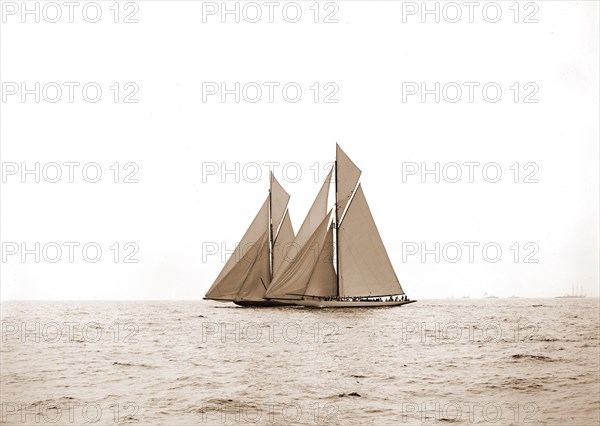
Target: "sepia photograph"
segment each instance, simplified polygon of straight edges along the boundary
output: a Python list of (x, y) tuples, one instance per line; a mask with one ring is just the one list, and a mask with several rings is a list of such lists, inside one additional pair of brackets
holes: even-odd
[(492, 425), (597, 426), (600, 422), (600, 2), (596, 0), (401, 1), (387, 0), (203, 1), (199, 0), (0, 0), (0, 425), (29, 426), (62, 425), (354, 425), (361, 426)]

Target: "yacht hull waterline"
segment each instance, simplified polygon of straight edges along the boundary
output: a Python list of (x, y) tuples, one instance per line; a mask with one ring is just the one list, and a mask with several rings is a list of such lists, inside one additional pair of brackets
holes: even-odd
[(233, 303), (239, 306), (246, 307), (276, 307), (289, 306), (289, 304), (287, 303), (274, 300), (251, 301), (245, 300), (233, 300)]
[[(392, 307), (415, 303), (417, 300), (391, 301), (359, 300), (353, 301), (319, 300), (287, 300), (282, 299), (278, 300), (249, 301), (245, 300), (233, 300), (233, 303), (239, 306), (246, 307), (280, 307), (289, 306), (313, 308), (362, 308), (385, 307)], [(221, 301), (225, 303), (230, 301)]]
[(223, 303), (228, 303), (232, 302), (238, 306), (247, 307), (273, 307), (290, 306), (290, 304), (285, 301), (267, 300), (269, 299), (261, 300), (239, 300), (235, 299), (233, 300), (229, 299), (223, 300), (217, 300), (208, 298), (204, 298), (204, 300), (214, 300)]

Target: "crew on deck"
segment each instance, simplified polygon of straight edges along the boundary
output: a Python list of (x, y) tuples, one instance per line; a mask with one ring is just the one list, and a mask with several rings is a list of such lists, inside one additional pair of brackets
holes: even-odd
[(397, 296), (390, 296), (386, 298), (378, 297), (374, 298), (353, 296), (354, 297), (333, 296), (329, 296), (321, 298), (317, 296), (317, 298), (327, 301), (333, 301), (344, 302), (348, 301), (355, 302), (368, 302), (372, 301), (381, 302), (387, 302), (408, 301), (410, 300), (406, 294), (404, 294)]

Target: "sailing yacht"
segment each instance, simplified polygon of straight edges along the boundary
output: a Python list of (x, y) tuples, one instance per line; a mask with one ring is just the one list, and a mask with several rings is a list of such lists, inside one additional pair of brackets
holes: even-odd
[(271, 282), (274, 270), (278, 268), (284, 261), (284, 250), (295, 238), (288, 209), (289, 196), (270, 171), (270, 187), (268, 196), (246, 232), (204, 298), (222, 302), (231, 302), (243, 306), (278, 306), (286, 304), (264, 298), (265, 293)]
[(572, 292), (569, 294), (554, 297), (557, 298), (585, 298), (586, 296), (583, 292), (583, 286), (581, 285), (577, 286), (573, 285), (572, 288)]
[[(323, 185), (309, 213), (312, 232), (309, 238), (302, 228), (294, 241), (302, 250), (291, 260), (286, 261), (276, 272), (264, 296), (269, 300), (303, 307), (372, 307), (397, 306), (415, 302), (406, 296), (398, 279), (376, 226), (359, 180), (361, 171), (337, 144), (336, 147), (336, 160)], [(319, 216), (318, 209), (322, 214), (326, 204), (332, 173), (335, 172), (335, 205), (330, 211)]]
[[(325, 307), (374, 307), (397, 306), (416, 302), (406, 296), (398, 279), (374, 221), (359, 180), (361, 171), (337, 144), (336, 160), (321, 187), (297, 234), (294, 234), (287, 205), (290, 197), (271, 173), (269, 194), (247, 231), (204, 298), (246, 306), (282, 306)], [(335, 172), (335, 204), (328, 212), (327, 204), (331, 183)]]

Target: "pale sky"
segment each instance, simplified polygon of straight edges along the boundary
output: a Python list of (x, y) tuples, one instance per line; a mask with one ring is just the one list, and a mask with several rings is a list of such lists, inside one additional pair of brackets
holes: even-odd
[[(1, 299), (201, 299), (224, 265), (218, 254), (203, 260), (203, 248), (212, 243), (233, 249), (268, 194), (268, 162), (277, 162), (274, 172), (291, 196), (289, 209), (296, 232), (317, 192), (327, 164), (334, 160), (336, 141), (363, 172), (361, 181), (384, 243), (405, 291), (413, 298), (480, 297), (485, 293), (501, 296), (550, 297), (572, 292), (579, 285), (588, 296), (598, 296), (599, 35), (597, 2), (539, 1), (516, 17), (511, 2), (499, 2), (503, 14), (497, 23), (489, 23), (477, 8), (470, 23), (466, 14), (458, 23), (410, 14), (412, 2), (323, 2), (316, 18), (311, 2), (298, 2), (303, 14), (297, 23), (288, 23), (277, 8), (270, 24), (266, 7), (261, 21), (252, 24), (253, 11), (221, 23), (220, 14), (203, 16), (203, 2), (136, 1), (139, 10), (120, 10), (119, 22), (131, 14), (139, 23), (115, 23), (112, 2), (102, 2), (102, 18), (95, 24), (86, 22), (78, 9), (71, 24), (66, 14), (58, 23), (21, 21), (21, 14), (4, 10), (0, 33), (2, 98), (0, 129), (3, 180), (1, 194)], [(430, 173), (423, 184), (420, 173), (402, 176), (415, 167), (433, 169), (437, 161), (446, 173), (437, 184)], [(240, 82), (240, 102), (206, 93), (207, 88), (233, 88)], [(86, 183), (81, 170), (86, 163), (98, 163), (103, 173), (98, 183)], [(103, 89), (99, 102), (84, 100), (81, 88), (91, 82)], [(97, 263), (85, 261), (81, 248), (88, 243), (103, 250)], [(482, 246), (501, 247), (501, 256), (495, 264), (483, 258)], [(421, 102), (421, 83), (432, 89), (440, 82), (440, 103), (430, 94)], [(290, 82), (289, 98), (299, 86), (303, 93), (296, 104), (285, 100), (281, 88)], [(31, 170), (40, 162), (40, 184), (31, 173), (22, 184), (22, 163)], [(495, 103), (485, 100), (481, 87), (489, 83), (489, 97), (500, 86), (501, 98)], [(40, 82), (40, 103), (32, 93), (21, 100), (22, 82), (31, 90)], [(432, 249), (441, 247), (439, 264), (432, 254), (421, 259), (421, 248)], [(50, 184), (56, 172), (51, 162), (61, 164), (62, 179)], [(447, 163), (459, 163), (463, 177), (451, 184), (456, 168)], [(74, 82), (74, 103), (69, 103), (67, 82)], [(479, 163), (470, 183), (467, 163)], [(496, 184), (489, 181), (498, 166), (503, 173)], [(451, 103), (456, 86), (463, 88), (462, 98)], [(460, 260), (453, 262), (455, 246), (464, 247)], [(62, 258), (52, 264), (56, 246), (62, 247)], [(69, 162), (74, 162), (74, 183), (69, 183)], [(257, 86), (263, 89), (261, 100), (252, 101)], [(53, 102), (57, 84), (63, 91), (60, 100)], [(268, 83), (274, 88), (274, 102), (268, 100)], [(468, 244), (474, 246), (474, 262), (469, 261)], [(261, 178), (255, 179), (254, 162), (260, 165)], [(468, 84), (474, 88), (474, 102), (469, 102)], [(95, 176), (93, 164), (86, 169), (89, 180)], [(122, 183), (130, 173), (139, 183)], [(40, 262), (35, 261), (35, 242), (39, 243)], [(73, 247), (73, 263), (69, 262), (68, 243)], [(419, 253), (410, 256), (405, 250), (417, 247)], [(22, 247), (31, 251), (22, 262)], [(125, 95), (140, 102), (123, 103)], [(127, 254), (138, 263), (124, 263)], [(294, 182), (298, 166), (303, 174)]]

